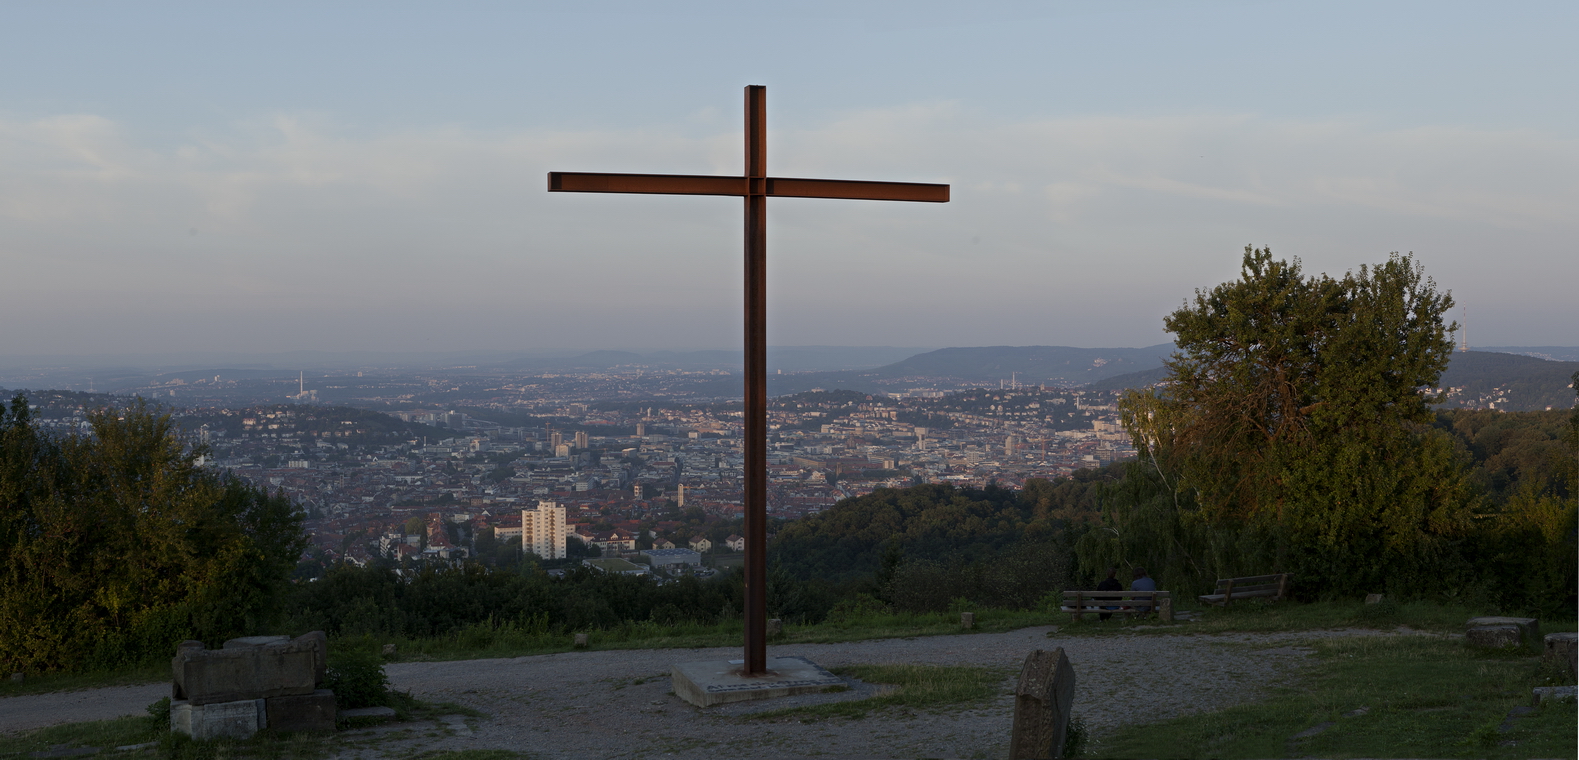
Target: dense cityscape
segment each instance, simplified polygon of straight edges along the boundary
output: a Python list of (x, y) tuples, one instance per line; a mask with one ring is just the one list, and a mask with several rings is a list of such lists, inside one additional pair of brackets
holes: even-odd
[[(491, 379), (465, 375), (318, 378), (311, 389), (306, 381), (174, 377), (135, 390), (140, 396), (167, 400), (176, 423), (207, 452), (203, 463), (288, 495), (304, 509), (318, 562), (453, 562), (470, 556), (490, 561), (521, 549), (522, 513), (546, 502), (563, 510), (567, 541), (542, 559), (596, 555), (641, 558), (643, 549), (688, 549), (718, 557), (740, 551), (742, 472), (740, 401), (677, 401), (663, 390), (728, 379), (715, 369), (703, 372), (557, 374)], [(992, 387), (918, 388), (875, 394), (846, 390), (817, 390), (776, 397), (769, 409), (769, 517), (790, 521), (828, 509), (841, 499), (919, 483), (1016, 487), (1033, 478), (1055, 478), (1134, 455), (1117, 419), (1116, 392), (1021, 384), (1010, 377)], [(81, 427), (99, 395), (59, 392), (37, 398), (42, 417), (54, 427)], [(245, 403), (283, 395), (283, 403)]]

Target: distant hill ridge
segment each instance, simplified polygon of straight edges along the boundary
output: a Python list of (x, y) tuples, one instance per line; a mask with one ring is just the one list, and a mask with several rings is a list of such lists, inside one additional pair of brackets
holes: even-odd
[[(1571, 378), (1579, 368), (1579, 361), (1554, 361), (1527, 355), (1486, 351), (1454, 352), (1447, 368), (1439, 379), (1438, 387), (1450, 389), (1443, 407), (1458, 408), (1494, 408), (1509, 411), (1533, 411), (1571, 408), (1576, 401)], [(1168, 375), (1165, 367), (1157, 367), (1112, 377), (1093, 383), (1090, 388), (1100, 390), (1118, 390), (1149, 387), (1163, 380)]]
[[(969, 384), (1017, 382), (1022, 385), (1044, 384), (1075, 388), (1117, 375), (1158, 367), (1174, 349), (1172, 343), (1140, 348), (1086, 348), (1062, 346), (1003, 346), (946, 348), (922, 353), (872, 369), (769, 375), (769, 394), (776, 397), (818, 389), (840, 389), (871, 393), (895, 392), (917, 387), (947, 389)], [(686, 389), (699, 395), (723, 398), (741, 395), (740, 379), (737, 375), (698, 383)]]
[(870, 371), (884, 378), (897, 378), (910, 376), (948, 377), (976, 381), (1014, 378), (1022, 383), (1086, 384), (1117, 375), (1158, 367), (1175, 349), (1171, 343), (1141, 348), (1082, 348), (1062, 346), (1000, 346), (942, 349), (922, 354)]

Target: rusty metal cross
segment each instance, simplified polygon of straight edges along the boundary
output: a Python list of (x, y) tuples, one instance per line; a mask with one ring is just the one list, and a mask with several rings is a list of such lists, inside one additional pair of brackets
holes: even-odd
[(745, 198), (745, 346), (744, 495), (745, 533), (744, 675), (761, 675), (766, 673), (766, 443), (767, 439), (766, 300), (766, 198), (787, 197), (938, 202), (949, 201), (949, 185), (942, 184), (859, 181), (768, 177), (766, 169), (766, 135), (765, 86), (745, 87), (745, 172), (740, 176), (549, 172), (549, 192), (583, 192), (737, 196)]

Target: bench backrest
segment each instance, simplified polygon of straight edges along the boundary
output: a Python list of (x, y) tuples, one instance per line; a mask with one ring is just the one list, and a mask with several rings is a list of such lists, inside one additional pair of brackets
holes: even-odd
[(1152, 600), (1170, 597), (1171, 591), (1082, 591), (1065, 591), (1063, 595), (1066, 600), (1085, 599), (1110, 600)]
[(1292, 575), (1287, 573), (1217, 580), (1216, 593), (1224, 593), (1232, 585), (1232, 589), (1235, 594), (1271, 591), (1283, 591)]

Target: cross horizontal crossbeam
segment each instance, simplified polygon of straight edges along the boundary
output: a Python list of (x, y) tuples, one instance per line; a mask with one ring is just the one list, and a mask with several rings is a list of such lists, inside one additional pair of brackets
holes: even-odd
[(933, 202), (948, 202), (950, 185), (944, 184), (793, 178), (728, 176), (565, 172), (549, 172), (548, 189), (553, 192), (627, 193), (732, 196), (764, 195), (770, 197), (788, 197)]
[(745, 89), (745, 163), (741, 176), (558, 172), (548, 173), (549, 192), (623, 193), (734, 196), (744, 199), (744, 406), (742, 450), (744, 465), (743, 497), (745, 546), (743, 630), (745, 644), (741, 672), (745, 676), (766, 676), (766, 485), (767, 481), (766, 260), (766, 198), (789, 197), (931, 202), (948, 203), (950, 188), (946, 184), (782, 178), (767, 177), (765, 87), (754, 85)]

